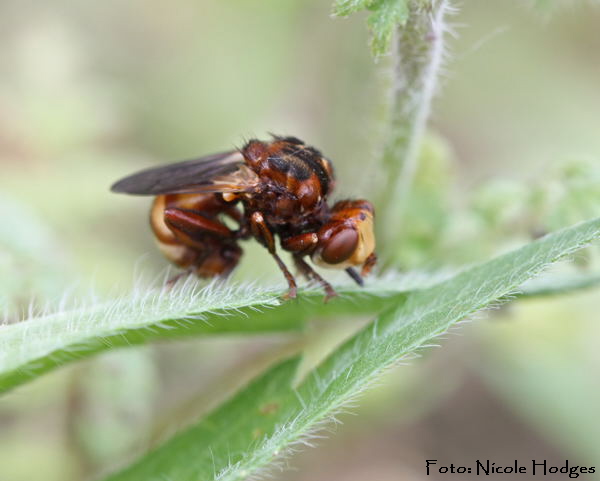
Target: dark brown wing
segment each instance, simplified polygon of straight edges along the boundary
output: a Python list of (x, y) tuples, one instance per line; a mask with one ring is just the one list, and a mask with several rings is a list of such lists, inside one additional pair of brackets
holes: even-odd
[(252, 175), (244, 165), (243, 155), (238, 151), (230, 151), (147, 169), (124, 178), (120, 180), (111, 186), (112, 192), (140, 195), (156, 195), (172, 193), (216, 192), (240, 192), (248, 190), (253, 185)]

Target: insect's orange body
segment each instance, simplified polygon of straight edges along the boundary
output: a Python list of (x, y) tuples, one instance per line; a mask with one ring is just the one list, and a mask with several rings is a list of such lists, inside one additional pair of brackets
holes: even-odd
[[(332, 164), (317, 150), (296, 138), (275, 136), (271, 142), (252, 140), (242, 149), (147, 170), (126, 178), (113, 185), (113, 191), (145, 195), (157, 195), (151, 211), (151, 225), (160, 247), (167, 258), (180, 267), (192, 270), (201, 277), (227, 276), (237, 264), (242, 254), (238, 241), (253, 237), (267, 248), (285, 275), (290, 288), (289, 297), (296, 297), (296, 282), (276, 252), (275, 237), (279, 237), (281, 248), (292, 253), (296, 266), (306, 277), (317, 281), (324, 287), (328, 298), (335, 295), (335, 291), (303, 258), (309, 255), (316, 264), (324, 267), (345, 269), (356, 282), (362, 283), (362, 278), (353, 270), (353, 266), (362, 266), (362, 274), (366, 275), (376, 262), (373, 228), (374, 208), (367, 200), (343, 200), (330, 207), (327, 201), (334, 185)], [(226, 216), (237, 225), (231, 229), (224, 222)]]
[[(228, 205), (214, 194), (195, 193), (193, 194), (164, 194), (156, 197), (151, 209), (150, 223), (160, 249), (169, 260), (181, 268), (192, 269), (201, 277), (213, 277), (219, 275), (227, 275), (235, 268), (242, 253), (236, 239), (229, 235), (228, 228), (218, 220), (221, 215), (227, 215), (236, 219), (240, 219), (235, 215), (234, 207)], [(214, 233), (208, 232), (201, 236), (186, 233), (185, 224), (185, 217), (181, 215), (188, 211), (201, 212), (206, 219), (212, 221), (221, 232)]]

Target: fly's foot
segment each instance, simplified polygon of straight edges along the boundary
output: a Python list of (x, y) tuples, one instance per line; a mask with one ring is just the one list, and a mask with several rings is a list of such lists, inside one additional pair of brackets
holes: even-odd
[(168, 290), (172, 289), (177, 282), (181, 279), (189, 276), (193, 271), (192, 269), (188, 269), (188, 270), (182, 272), (174, 276), (168, 280), (165, 284), (165, 288)]
[(290, 287), (288, 292), (281, 297), (285, 300), (296, 299), (297, 297), (297, 287), (295, 286), (291, 286), (293, 287)]
[(332, 298), (338, 297), (339, 295), (330, 285), (326, 285), (328, 286), (325, 286), (325, 292), (326, 294), (323, 300), (325, 304), (329, 302)]

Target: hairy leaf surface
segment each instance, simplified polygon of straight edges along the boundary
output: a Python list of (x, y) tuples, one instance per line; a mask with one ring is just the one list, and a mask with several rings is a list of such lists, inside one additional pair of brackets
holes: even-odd
[(383, 371), (417, 350), (426, 346), (458, 321), (516, 292), (520, 285), (557, 260), (579, 249), (600, 236), (600, 218), (552, 234), (490, 261), (468, 269), (431, 287), (412, 291), (401, 304), (391, 298), (387, 303), (389, 307), (371, 323), (334, 351), (329, 357), (302, 380), (295, 379), (297, 360), (286, 361), (273, 368), (195, 426), (180, 434), (130, 468), (112, 477), (110, 481), (154, 480), (175, 479), (179, 481), (206, 480), (242, 480), (276, 460), (291, 446), (307, 436), (319, 423), (332, 417), (375, 379)]

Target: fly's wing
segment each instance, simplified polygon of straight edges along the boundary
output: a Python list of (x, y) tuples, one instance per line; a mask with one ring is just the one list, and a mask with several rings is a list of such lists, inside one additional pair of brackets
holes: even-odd
[(155, 195), (175, 193), (244, 192), (251, 190), (258, 180), (255, 174), (245, 166), (243, 155), (238, 151), (230, 151), (144, 170), (124, 178), (120, 180), (111, 186), (112, 192), (140, 195)]

